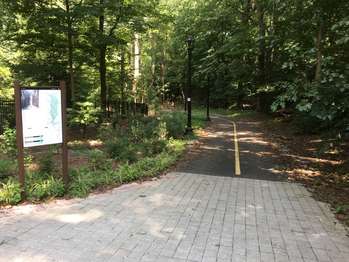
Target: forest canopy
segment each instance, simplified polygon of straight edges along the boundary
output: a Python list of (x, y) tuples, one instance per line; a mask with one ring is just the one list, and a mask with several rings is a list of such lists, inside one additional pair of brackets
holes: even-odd
[(117, 99), (144, 102), (150, 104), (168, 101), (181, 102), (185, 96), (187, 72), (187, 39), (190, 34), (194, 38), (193, 61), (193, 73), (194, 103), (200, 103), (210, 88), (212, 106), (243, 107), (247, 104), (266, 112), (284, 109), (308, 122), (319, 124), (326, 127), (333, 126), (348, 128), (349, 121), (349, 2), (345, 0), (330, 1), (324, 0), (161, 0), (26, 0), (10, 1), (0, 0), (0, 97), (12, 98), (12, 83), (15, 79), (24, 84), (45, 85), (66, 79), (69, 90), (69, 103), (73, 108), (77, 103), (89, 101), (105, 110), (109, 101)]

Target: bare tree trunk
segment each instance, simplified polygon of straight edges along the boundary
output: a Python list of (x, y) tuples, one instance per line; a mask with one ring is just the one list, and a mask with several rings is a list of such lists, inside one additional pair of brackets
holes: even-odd
[[(260, 2), (261, 1), (256, 1), (256, 7), (258, 20), (259, 34), (259, 45), (258, 66), (258, 79), (259, 85), (265, 85), (266, 83), (265, 61), (266, 59), (266, 49), (265, 40), (266, 28), (264, 18), (265, 12), (264, 8)], [(261, 111), (262, 109), (261, 101), (261, 97), (259, 94), (257, 98), (257, 103), (256, 107), (257, 111)]]
[(265, 63), (266, 53), (265, 40), (266, 28), (265, 24), (264, 17), (265, 12), (264, 9), (258, 1), (257, 3), (257, 14), (258, 18), (259, 34), (259, 51), (258, 60), (259, 78), (260, 84), (265, 84)]
[(141, 53), (140, 44), (140, 39), (138, 34), (136, 32), (134, 36), (133, 50), (134, 60), (133, 58), (134, 72), (134, 77), (132, 85), (132, 92), (134, 96), (134, 102), (137, 102), (137, 90), (138, 82), (140, 75), (140, 62), (141, 64), (140, 57), (140, 51)]
[(121, 90), (121, 109), (122, 115), (123, 117), (126, 113), (125, 106), (125, 86), (126, 80), (125, 63), (125, 50), (123, 46), (121, 52), (120, 70), (120, 74)]
[(68, 49), (68, 57), (69, 71), (69, 75), (70, 81), (69, 79), (69, 84), (68, 97), (69, 95), (68, 102), (69, 104), (73, 104), (75, 100), (74, 76), (73, 59), (73, 38), (72, 19), (70, 9), (70, 2), (69, 0), (65, 0), (65, 4), (67, 16), (67, 29)]
[(242, 9), (244, 10), (241, 15), (242, 15), (242, 22), (244, 26), (247, 26), (249, 22), (251, 14), (252, 5), (251, 0), (245, 0), (243, 4), (242, 2)]
[[(155, 51), (152, 51), (151, 58), (151, 85), (155, 90), (156, 80), (156, 55)], [(154, 34), (152, 34), (151, 37), (151, 46), (152, 50), (155, 50), (156, 46), (156, 43), (154, 38)]]
[(322, 46), (323, 32), (324, 26), (322, 18), (319, 24), (318, 32), (316, 41), (317, 57), (316, 66), (315, 77), (315, 81), (320, 82), (321, 80), (322, 59)]
[(165, 66), (164, 57), (163, 55), (162, 60), (160, 64), (160, 75), (161, 83), (162, 103), (164, 103), (166, 99), (165, 94)]
[[(105, 43), (101, 43), (99, 49), (99, 70), (100, 76), (101, 94), (100, 92), (101, 98), (101, 108), (104, 113), (106, 111), (107, 101), (107, 95), (106, 74), (106, 51), (107, 47)], [(104, 0), (100, 0), (100, 5), (102, 9), (102, 12), (99, 17), (99, 30), (101, 34), (104, 34), (104, 23), (105, 19), (103, 10)]]

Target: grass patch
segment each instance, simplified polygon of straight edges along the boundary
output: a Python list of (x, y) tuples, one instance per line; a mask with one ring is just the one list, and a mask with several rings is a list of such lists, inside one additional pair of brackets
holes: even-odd
[(34, 202), (38, 202), (42, 200), (55, 198), (64, 196), (65, 190), (64, 184), (61, 178), (58, 178), (52, 175), (44, 174), (35, 172), (27, 174), (26, 179), (26, 191), (28, 200)]
[(13, 205), (17, 204), (21, 201), (20, 186), (17, 180), (11, 177), (5, 182), (0, 184), (0, 204)]

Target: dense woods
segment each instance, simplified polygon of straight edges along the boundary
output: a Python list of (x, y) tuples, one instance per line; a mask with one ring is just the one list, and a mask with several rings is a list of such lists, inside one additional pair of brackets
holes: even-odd
[(349, 36), (349, 2), (345, 0), (330, 1), (322, 0), (224, 0), (220, 1), (212, 0), (120, 0), (116, 1), (100, 0), (29, 0), (7, 1), (1, 0), (0, 5), (0, 88), (0, 97), (12, 98), (12, 80), (18, 80), (25, 84), (49, 85), (62, 79), (67, 81), (69, 90), (69, 104), (73, 107), (82, 102), (90, 101), (104, 110), (110, 101), (117, 99), (154, 104), (167, 101), (183, 102), (186, 90), (187, 54), (186, 40), (190, 34), (195, 39), (193, 52), (194, 78), (194, 104), (203, 101), (210, 88), (212, 106), (241, 107), (248, 104), (262, 111), (276, 111), (283, 108), (303, 123), (306, 128), (335, 126), (343, 130), (348, 127), (349, 119)]

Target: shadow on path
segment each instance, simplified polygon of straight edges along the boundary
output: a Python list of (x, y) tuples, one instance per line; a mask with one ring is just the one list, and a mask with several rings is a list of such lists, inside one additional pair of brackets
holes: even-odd
[[(200, 134), (200, 146), (191, 150), (187, 157), (177, 168), (178, 172), (192, 173), (216, 176), (235, 177), (235, 151), (233, 137), (234, 137), (232, 121), (228, 118), (215, 116), (207, 129)], [(241, 119), (237, 121), (236, 120), (240, 152), (241, 174), (241, 178), (247, 178), (263, 180), (272, 180), (280, 181), (287, 180), (287, 175), (281, 170), (278, 158), (273, 151), (272, 145), (264, 139), (263, 134), (258, 121), (245, 121)]]

